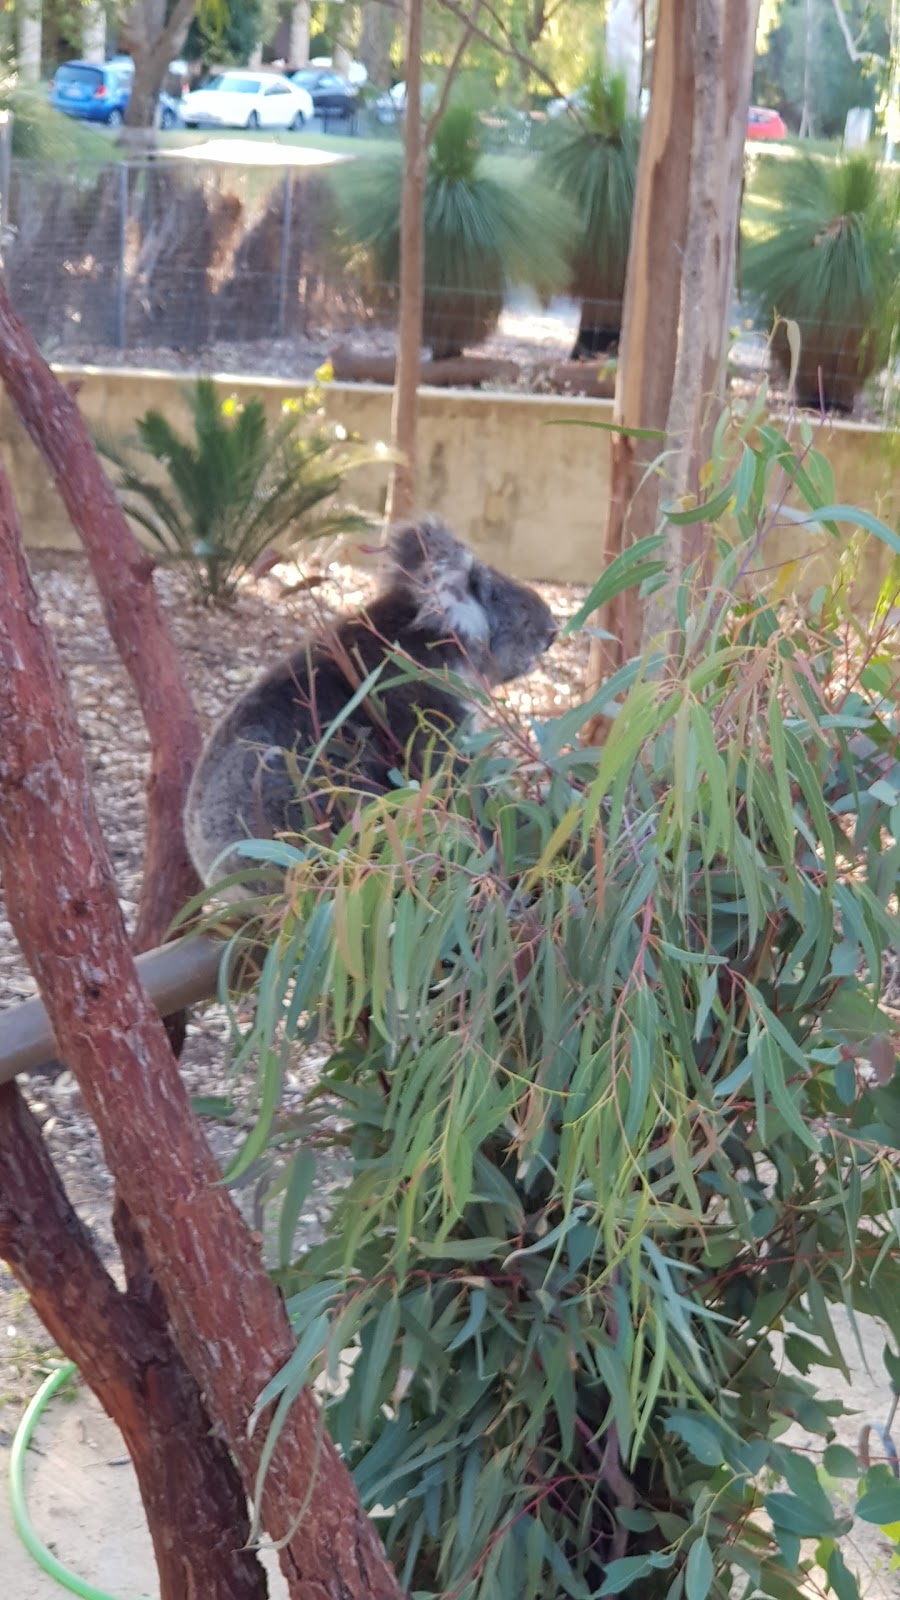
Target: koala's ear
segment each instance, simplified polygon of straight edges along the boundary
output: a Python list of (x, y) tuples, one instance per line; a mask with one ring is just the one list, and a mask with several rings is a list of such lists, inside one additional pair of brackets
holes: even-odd
[(396, 525), (389, 531), (386, 548), (386, 559), (391, 587), (403, 586), (419, 590), (424, 587), (433, 589), (438, 583), (457, 578), (466, 579), (473, 562), (472, 554), (438, 518), (429, 515)]
[(471, 551), (457, 539), (450, 529), (436, 518), (425, 517), (394, 528), (387, 539), (391, 588), (405, 591), (417, 605), (417, 625), (441, 634), (449, 632), (457, 637), (462, 647), (478, 661), (490, 635), (490, 623), (482, 604), (470, 589), (470, 577), (477, 564)]

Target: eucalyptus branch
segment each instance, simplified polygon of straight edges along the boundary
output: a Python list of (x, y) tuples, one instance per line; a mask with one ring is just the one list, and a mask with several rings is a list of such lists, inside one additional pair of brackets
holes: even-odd
[(478, 38), (502, 54), (524, 66), (544, 83), (551, 91), (555, 98), (565, 98), (555, 80), (538, 65), (531, 56), (522, 51), (515, 43), (508, 27), (488, 0), (480, 0), (475, 11), (484, 10), (496, 25), (502, 36), (500, 40), (475, 22), (474, 17), (470, 17), (459, 0), (438, 0), (438, 4), (446, 11), (455, 16), (470, 28), (470, 37)]

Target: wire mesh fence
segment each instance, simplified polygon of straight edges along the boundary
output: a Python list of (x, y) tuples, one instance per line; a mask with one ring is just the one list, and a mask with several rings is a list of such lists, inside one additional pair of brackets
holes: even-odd
[(349, 326), (363, 314), (358, 288), (339, 271), (330, 249), (328, 184), (319, 174), (296, 169), (245, 169), (232, 165), (152, 159), (114, 163), (93, 173), (14, 161), (9, 180), (4, 272), (12, 301), (44, 349), (58, 357), (77, 356), (98, 346), (136, 352), (153, 346), (193, 353), (221, 340), (260, 340), (306, 332), (312, 325)]
[[(93, 171), (8, 159), (8, 143), (0, 139), (0, 164), (5, 278), (12, 301), (49, 358), (145, 365), (150, 361), (212, 366), (225, 348), (248, 370), (307, 379), (334, 349), (358, 351), (357, 376), (390, 382), (397, 308), (396, 288), (349, 275), (335, 250), (335, 217), (330, 177), (323, 168), (265, 167), (159, 156), (108, 164)], [(492, 290), (425, 286), (426, 346), (435, 357), (479, 353), (495, 366), (444, 381), (489, 382), (493, 388), (604, 393), (611, 384), (602, 373), (616, 338), (621, 306), (559, 300), (549, 305)], [(808, 350), (812, 365), (801, 400), (810, 404), (824, 373), (825, 388), (844, 410), (853, 403), (863, 330), (845, 326), (824, 332), (822, 351)], [(767, 374), (783, 388), (786, 350), (752, 329), (744, 307), (734, 303), (733, 381), (749, 390)], [(896, 385), (874, 377), (863, 403), (864, 413), (880, 420), (896, 413)], [(571, 354), (586, 355), (601, 384), (583, 386), (562, 368)]]

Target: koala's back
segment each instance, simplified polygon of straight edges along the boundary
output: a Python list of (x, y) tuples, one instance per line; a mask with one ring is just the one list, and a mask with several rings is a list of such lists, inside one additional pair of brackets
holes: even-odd
[[(426, 668), (464, 670), (464, 657), (451, 640), (436, 642), (433, 634), (416, 627), (415, 606), (387, 598), (374, 601), (365, 616), (346, 619), (331, 635), (312, 639), (265, 675), (233, 705), (214, 728), (203, 751), (190, 788), (185, 815), (186, 839), (196, 866), (207, 883), (218, 858), (240, 838), (267, 838), (302, 826), (296, 775), (367, 676), (381, 664), (386, 681), (396, 674), (389, 657), (395, 640), (402, 639), (402, 652)], [(390, 785), (390, 771), (405, 768), (408, 752), (413, 770), (435, 730), (449, 738), (464, 720), (465, 708), (446, 684), (427, 678), (390, 684), (383, 702), (377, 683), (372, 695), (355, 707), (327, 743), (309, 777), (308, 792), (338, 781), (364, 794), (384, 792)], [(229, 863), (219, 863), (219, 872), (229, 871)]]

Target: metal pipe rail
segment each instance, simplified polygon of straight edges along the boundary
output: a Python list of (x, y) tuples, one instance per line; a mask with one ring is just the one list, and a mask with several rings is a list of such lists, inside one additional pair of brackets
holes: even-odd
[[(224, 943), (207, 935), (197, 935), (183, 941), (162, 946), (138, 955), (136, 965), (142, 985), (160, 1014), (166, 1016), (215, 996)], [(0, 1085), (9, 1082), (20, 1073), (35, 1069), (59, 1057), (59, 1049), (42, 1001), (36, 997), (16, 1004), (0, 1015)]]

